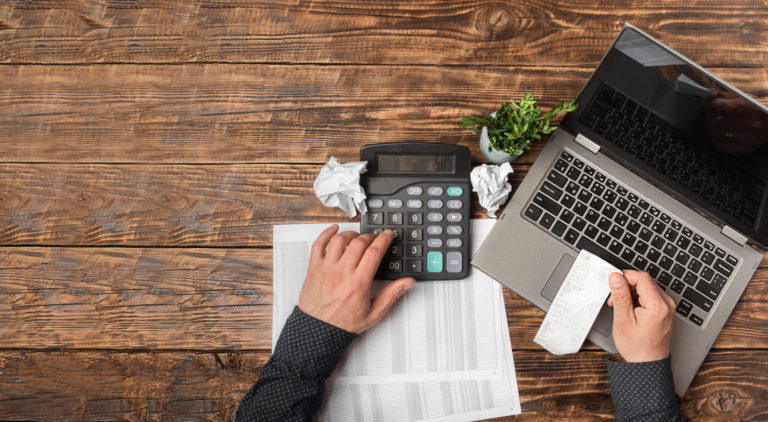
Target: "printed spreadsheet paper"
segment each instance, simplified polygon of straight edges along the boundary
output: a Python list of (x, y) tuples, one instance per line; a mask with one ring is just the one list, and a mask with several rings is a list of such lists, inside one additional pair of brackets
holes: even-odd
[[(504, 303), (500, 285), (479, 271), (471, 271), (471, 275), (463, 280), (420, 282), (394, 305), (378, 325), (357, 338), (350, 347), (328, 383), (325, 403), (318, 415), (318, 420), (464, 420), (488, 418), (520, 413), (520, 406)], [(273, 347), (286, 320), (296, 304), (306, 274), (311, 244), (327, 224), (274, 226), (274, 270)], [(475, 251), (492, 227), (495, 220), (472, 220), (472, 244)], [(341, 224), (340, 230), (358, 230), (359, 224)], [(382, 282), (375, 282), (374, 293), (383, 286)]]

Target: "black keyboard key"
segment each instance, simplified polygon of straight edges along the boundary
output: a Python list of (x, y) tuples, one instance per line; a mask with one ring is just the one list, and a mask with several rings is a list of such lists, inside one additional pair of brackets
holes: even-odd
[(653, 241), (652, 239), (651, 244), (654, 248), (658, 249), (661, 249), (664, 245), (664, 240), (659, 236), (654, 236)]
[(656, 208), (652, 206), (651, 206), (649, 211), (651, 215), (655, 216), (653, 217), (657, 217), (660, 215), (660, 211)]
[(671, 227), (669, 228), (668, 228), (664, 235), (664, 238), (671, 242), (673, 242), (677, 239), (678, 235), (677, 231), (676, 231)]
[(669, 286), (669, 285), (673, 278), (669, 273), (665, 272), (661, 272), (661, 273), (658, 277), (657, 281), (661, 283), (665, 286)]
[(620, 227), (616, 225), (614, 225), (610, 231), (610, 235), (615, 239), (620, 239), (624, 232), (624, 230)]
[(682, 226), (680, 222), (676, 220), (673, 220), (671, 223), (672, 228), (677, 231), (681, 230)]
[(552, 226), (555, 221), (555, 217), (548, 213), (544, 213), (544, 215), (543, 216), (539, 222), (540, 225), (547, 229), (548, 229)]
[(649, 208), (649, 204), (645, 201), (641, 199), (642, 200), (639, 200), (638, 204), (642, 209), (646, 210)]
[(529, 204), (529, 205), (525, 212), (525, 216), (529, 218), (534, 221), (537, 221), (540, 216), (543, 212), (541, 208), (534, 204)]
[(602, 184), (598, 183), (594, 183), (591, 188), (590, 191), (594, 194), (598, 196), (602, 195), (605, 190), (605, 188)]
[(561, 221), (557, 221), (552, 228), (552, 232), (557, 236), (562, 236), (562, 235), (565, 231), (567, 227), (566, 224)]
[(730, 276), (734, 268), (730, 265), (721, 259), (717, 259), (714, 264), (713, 267), (714, 269), (726, 277), (726, 278)]
[(726, 262), (731, 265), (735, 267), (738, 263), (738, 262), (737, 258), (732, 255), (729, 254), (726, 259)]
[(598, 213), (592, 209), (589, 209), (586, 214), (585, 219), (589, 222), (594, 224), (598, 221), (599, 217), (600, 217)]
[(632, 262), (635, 256), (635, 252), (628, 248), (625, 248), (621, 254), (621, 258), (628, 262)]
[(594, 176), (595, 172), (595, 169), (589, 166), (586, 166), (584, 170), (585, 172), (586, 173), (591, 176)]
[(633, 203), (637, 203), (639, 198), (633, 193), (629, 193), (627, 197), (628, 197), (629, 201)]
[(677, 253), (678, 248), (671, 244), (666, 244), (663, 250), (664, 254), (670, 257), (674, 257)]
[(561, 159), (558, 159), (554, 166), (555, 169), (562, 173), (563, 172), (568, 168), (568, 164), (565, 160)]
[(569, 153), (567, 151), (563, 151), (561, 154), (561, 158), (565, 160), (566, 162), (570, 162), (573, 160), (573, 156)]
[(709, 252), (707, 251), (705, 251), (701, 258), (701, 259), (705, 264), (710, 265), (714, 262), (715, 256)]
[(616, 212), (616, 210), (613, 206), (609, 205), (607, 205), (602, 209), (602, 213), (605, 217), (609, 218), (613, 218)]
[(600, 229), (604, 231), (608, 231), (610, 228), (612, 224), (612, 222), (608, 219), (604, 217), (602, 218), (601, 218), (597, 224), (597, 225)]
[(686, 249), (690, 245), (691, 241), (689, 238), (683, 237), (682, 236), (677, 239), (676, 245), (682, 249)]
[(629, 205), (629, 202), (624, 198), (619, 198), (616, 202), (615, 204), (616, 208), (622, 211), (625, 211)]
[(610, 252), (594, 242), (582, 236), (577, 243), (576, 248), (586, 250), (600, 257), (619, 269), (624, 269), (631, 268), (631, 265), (620, 258), (615, 254)]
[(625, 233), (621, 240), (623, 244), (627, 246), (628, 247), (632, 247), (637, 239), (635, 236), (630, 233)]
[(603, 197), (608, 204), (613, 204), (617, 197), (617, 195), (614, 191), (608, 190), (603, 194)]
[(618, 255), (619, 255), (622, 249), (622, 245), (616, 240), (612, 240), (609, 245), (608, 248), (613, 254)]
[(573, 211), (579, 216), (584, 216), (584, 214), (587, 210), (588, 209), (586, 205), (585, 204), (581, 202), (577, 202), (575, 206), (573, 207)]
[(658, 234), (662, 234), (667, 225), (663, 224), (660, 220), (655, 220), (657, 221), (654, 221), (651, 227), (651, 230)]
[(727, 279), (719, 274), (715, 274), (713, 281), (710, 283), (714, 286), (719, 289), (723, 289), (727, 281)]
[(698, 280), (698, 277), (693, 273), (689, 271), (688, 270), (683, 278), (683, 281), (687, 284), (691, 286), (694, 286)]
[(633, 263), (636, 269), (641, 270), (641, 271), (646, 269), (645, 268), (648, 263), (647, 259), (646, 258), (641, 256), (637, 256)]
[(615, 181), (611, 179), (607, 179), (606, 184), (610, 189), (616, 189), (617, 185)]
[(673, 292), (680, 293), (685, 288), (685, 284), (679, 280), (674, 280), (671, 285), (670, 288)]
[(639, 220), (643, 225), (647, 227), (650, 226), (651, 222), (654, 221), (653, 217), (645, 211), (640, 218)]
[(557, 215), (561, 212), (562, 206), (550, 198), (546, 196), (539, 192), (537, 192), (534, 197), (533, 202), (552, 214)]
[(717, 288), (713, 285), (701, 279), (696, 286), (696, 290), (697, 290), (712, 300), (716, 300), (721, 290)]
[(568, 231), (564, 237), (564, 240), (568, 243), (572, 245), (575, 244), (576, 241), (578, 237), (578, 232), (571, 228)]
[(550, 197), (557, 201), (558, 201), (564, 192), (551, 183), (546, 180), (542, 185), (540, 190)]
[(569, 182), (565, 189), (566, 192), (572, 195), (576, 195), (579, 191), (579, 186), (573, 182)]
[(598, 172), (595, 175), (595, 177), (599, 182), (604, 183), (606, 180), (606, 176), (603, 174)]
[(634, 249), (638, 254), (645, 255), (645, 254), (648, 249), (648, 244), (640, 240), (635, 244)]
[(596, 196), (595, 196), (590, 203), (590, 207), (591, 207), (597, 211), (600, 211), (603, 205), (604, 205), (604, 201), (598, 197)]
[(579, 159), (576, 159), (574, 162), (574, 166), (580, 169), (582, 169), (584, 166), (584, 162)]
[(676, 307), (677, 312), (684, 316), (688, 316), (693, 307), (691, 303), (683, 299), (678, 303), (677, 309)]
[(577, 198), (581, 201), (587, 203), (591, 200), (592, 196), (592, 194), (586, 190), (582, 190), (578, 193)]
[(702, 253), (703, 249), (700, 245), (699, 245), (695, 243), (689, 247), (688, 251), (693, 257), (698, 258), (701, 253)]
[(576, 217), (572, 225), (577, 231), (579, 231), (583, 230), (587, 223), (586, 221), (579, 217)]
[(567, 194), (565, 194), (560, 201), (560, 203), (564, 206), (568, 208), (571, 208), (575, 202), (575, 198)]
[(681, 265), (685, 265), (687, 264), (690, 257), (685, 251), (681, 250), (677, 253), (675, 260)]
[(685, 226), (682, 230), (682, 234), (686, 237), (688, 237), (690, 238), (693, 234), (692, 230), (690, 228), (686, 227)]
[(715, 248), (714, 244), (709, 241), (705, 241), (704, 246), (708, 251), (713, 251)]
[(600, 232), (599, 231), (596, 227), (591, 224), (590, 224), (583, 233), (591, 239), (594, 239), (596, 235)]
[(640, 215), (641, 211), (638, 207), (634, 205), (630, 205), (629, 210), (628, 208), (627, 213), (630, 217), (634, 218), (636, 218)]
[(650, 274), (652, 278), (656, 279), (659, 276), (660, 268), (656, 265), (652, 263), (649, 263), (646, 269), (646, 271)]
[(621, 186), (618, 186), (616, 189), (618, 194), (622, 196), (626, 196), (628, 192), (627, 189)]
[(647, 242), (651, 240), (653, 233), (648, 229), (644, 227), (645, 228), (642, 228), (639, 234), (640, 239), (641, 239)]
[(634, 234), (637, 234), (641, 227), (639, 223), (636, 221), (632, 220), (627, 224), (626, 229), (630, 232)]
[(701, 245), (704, 242), (703, 237), (702, 237), (698, 234), (694, 234), (693, 239), (693, 241), (697, 244)]
[(598, 244), (604, 247), (608, 247), (611, 241), (610, 237), (604, 233), (599, 233), (599, 234), (596, 240)]
[(711, 281), (716, 272), (709, 267), (704, 267), (700, 274), (701, 278), (702, 278), (707, 281)]
[(724, 250), (720, 248), (716, 248), (715, 253), (718, 257), (723, 258), (727, 255), (726, 254)]
[(570, 223), (573, 219), (574, 215), (570, 210), (566, 209), (565, 209), (560, 216), (560, 220), (564, 221), (566, 223)]
[(703, 319), (694, 313), (690, 315), (689, 319), (695, 324), (700, 326), (703, 322)]
[(592, 178), (585, 174), (580, 177), (580, 178), (578, 182), (579, 185), (585, 188), (585, 189), (590, 187), (592, 183)]
[(574, 180), (578, 180), (579, 176), (581, 175), (581, 171), (574, 167), (570, 167), (572, 168), (569, 168), (566, 174), (570, 179)]
[(663, 256), (660, 261), (659, 264), (663, 269), (668, 270), (669, 270), (674, 262), (669, 257), (665, 256)]
[(685, 274), (685, 268), (678, 264), (674, 264), (673, 268), (670, 271), (675, 277), (680, 278)]
[(695, 273), (697, 273), (701, 270), (702, 266), (702, 262), (696, 259), (691, 259), (691, 260), (688, 265), (688, 269)]
[(551, 170), (548, 176), (548, 180), (554, 184), (555, 185), (561, 188), (565, 186), (567, 182), (567, 181), (566, 177), (559, 173), (553, 170), (552, 172)]
[(713, 302), (702, 294), (690, 287), (685, 289), (685, 291), (682, 296), (687, 299), (700, 308), (706, 312), (710, 312)]
[(652, 249), (648, 252), (647, 257), (653, 262), (658, 262), (659, 259), (661, 255), (660, 251), (656, 249)]
[(617, 225), (622, 226), (629, 220), (629, 218), (626, 214), (622, 213), (619, 213), (614, 219), (614, 221)]

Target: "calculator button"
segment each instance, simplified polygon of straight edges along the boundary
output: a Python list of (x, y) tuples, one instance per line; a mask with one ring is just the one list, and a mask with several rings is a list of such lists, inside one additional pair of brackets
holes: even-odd
[(402, 244), (398, 243), (390, 245), (389, 252), (388, 252), (390, 256), (394, 257), (398, 257), (402, 256), (403, 252), (402, 248)]
[(379, 199), (370, 199), (372, 200), (368, 200), (367, 204), (369, 208), (375, 209), (383, 207), (383, 200)]
[(420, 260), (408, 260), (406, 261), (407, 271), (411, 273), (415, 273), (422, 272), (422, 261)]
[(458, 273), (462, 271), (462, 256), (461, 252), (448, 252), (446, 255), (446, 271), (450, 273)]
[(452, 235), (460, 235), (462, 232), (462, 227), (460, 226), (453, 225), (447, 227), (447, 234)]
[(409, 208), (416, 208), (414, 209), (422, 208), (423, 204), (421, 200), (415, 199), (411, 199), (406, 202), (406, 206)]
[(458, 213), (449, 213), (447, 216), (447, 220), (450, 222), (458, 222), (462, 221), (462, 214)]
[(443, 194), (443, 189), (442, 187), (432, 186), (433, 187), (428, 187), (428, 189), (427, 191), (429, 196), (439, 196)]
[(389, 199), (387, 202), (387, 206), (390, 208), (396, 208), (394, 209), (401, 208), (403, 205), (403, 201), (399, 199)]
[(429, 213), (427, 216), (427, 220), (430, 222), (441, 222), (443, 219), (443, 215), (440, 213)]
[(443, 201), (439, 200), (429, 200), (427, 203), (427, 207), (431, 209), (439, 209), (443, 207)]
[(447, 202), (447, 207), (450, 209), (458, 209), (462, 208), (462, 204), (463, 205), (461, 200), (450, 200), (448, 201)]
[(422, 213), (408, 213), (408, 220), (409, 224), (413, 224), (420, 225), (422, 224)]
[(406, 249), (406, 253), (408, 257), (421, 257), (422, 255), (422, 244), (409, 244)]
[(422, 229), (408, 229), (407, 234), (408, 240), (422, 240)]
[(431, 238), (427, 240), (427, 246), (431, 248), (438, 248), (442, 247), (443, 243), (441, 239), (437, 238)]
[(383, 224), (383, 213), (379, 212), (375, 212), (373, 213), (369, 213), (368, 218), (368, 224), (372, 225), (376, 225)]
[(446, 243), (447, 247), (452, 248), (457, 248), (462, 246), (462, 243), (461, 239), (455, 238), (450, 238), (446, 240)]
[(433, 226), (428, 226), (427, 229), (428, 234), (433, 235), (438, 235), (442, 234), (443, 230), (442, 226), (441, 226), (431, 225)]
[(427, 271), (431, 273), (435, 273), (442, 272), (443, 262), (443, 256), (442, 252), (438, 251), (429, 251), (427, 254)]
[(396, 213), (388, 213), (388, 224), (398, 225), (402, 225), (403, 213), (399, 212), (394, 212)]
[(397, 240), (402, 239), (402, 229), (398, 228), (390, 228), (390, 229), (393, 233), (393, 240)]
[(421, 195), (423, 192), (422, 187), (418, 186), (411, 186), (407, 188), (407, 194), (413, 196)]
[(454, 196), (452, 197), (460, 196), (463, 194), (463, 190), (461, 187), (451, 186), (453, 187), (448, 187), (446, 192), (448, 196)]
[(402, 272), (402, 261), (400, 260), (391, 260), (393, 261), (389, 261), (387, 265), (387, 269), (391, 272)]

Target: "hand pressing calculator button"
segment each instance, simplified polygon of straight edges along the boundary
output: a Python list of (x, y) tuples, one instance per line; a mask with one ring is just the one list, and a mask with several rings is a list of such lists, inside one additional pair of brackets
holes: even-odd
[(369, 207), (368, 214), (361, 217), (361, 233), (379, 233), (387, 228), (396, 235), (377, 273), (377, 279), (395, 279), (411, 275), (418, 280), (441, 280), (466, 278), (469, 270), (470, 244), (470, 154), (466, 147), (434, 143), (392, 143), (365, 146), (361, 149), (360, 158), (368, 162), (368, 171), (361, 176), (361, 184), (365, 190)]

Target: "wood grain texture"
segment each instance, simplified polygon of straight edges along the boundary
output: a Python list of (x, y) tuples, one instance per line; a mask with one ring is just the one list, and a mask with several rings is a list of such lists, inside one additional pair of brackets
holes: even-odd
[(731, 2), (699, 1), (651, 1), (640, 5), (632, 1), (599, 2), (579, 0), (508, 2), (469, 1), (385, 2), (358, 2), (316, 1), (309, 7), (302, 3), (227, 1), (208, 1), (184, 3), (143, 1), (131, 2), (81, 1), (61, 2), (17, 1), (0, 9), (0, 62), (11, 63), (178, 63), (197, 62), (409, 64), (450, 65), (482, 64), (532, 66), (595, 66), (626, 21), (634, 23), (707, 66), (763, 67), (768, 60), (768, 11), (763, 0), (740, 0)]
[[(593, 68), (518, 67), (336, 66), (222, 65), (218, 64), (169, 66), (112, 65), (67, 66), (0, 66), (0, 134), (0, 162), (203, 163), (325, 163), (333, 155), (343, 162), (358, 160), (360, 146), (379, 142), (432, 141), (469, 146), (474, 161), (484, 161), (478, 146), (478, 135), (458, 126), (463, 115), (492, 113), (503, 99), (518, 98), (527, 90), (540, 97), (545, 108), (576, 94), (588, 78)], [(737, 69), (715, 68), (715, 72), (768, 105), (768, 73), (763, 69)], [(523, 155), (519, 163), (531, 163), (536, 153)]]
[[(134, 420), (145, 421), (168, 420), (230, 420), (240, 400), (253, 383), (269, 356), (268, 352), (210, 353), (171, 352), (157, 353), (93, 352), (56, 352), (0, 351), (0, 385), (8, 388), (0, 388), (0, 417), (4, 420)], [(610, 400), (603, 352), (590, 351), (562, 357), (550, 355), (542, 350), (530, 351), (516, 350), (514, 354), (523, 413), (517, 417), (498, 420), (528, 420), (557, 419), (580, 420), (611, 419), (614, 411)], [(768, 352), (764, 351), (719, 351), (711, 353), (681, 403), (683, 415), (689, 420), (757, 420), (768, 416), (768, 403), (764, 399), (768, 392)], [(738, 380), (733, 377), (734, 371), (740, 374)]]

